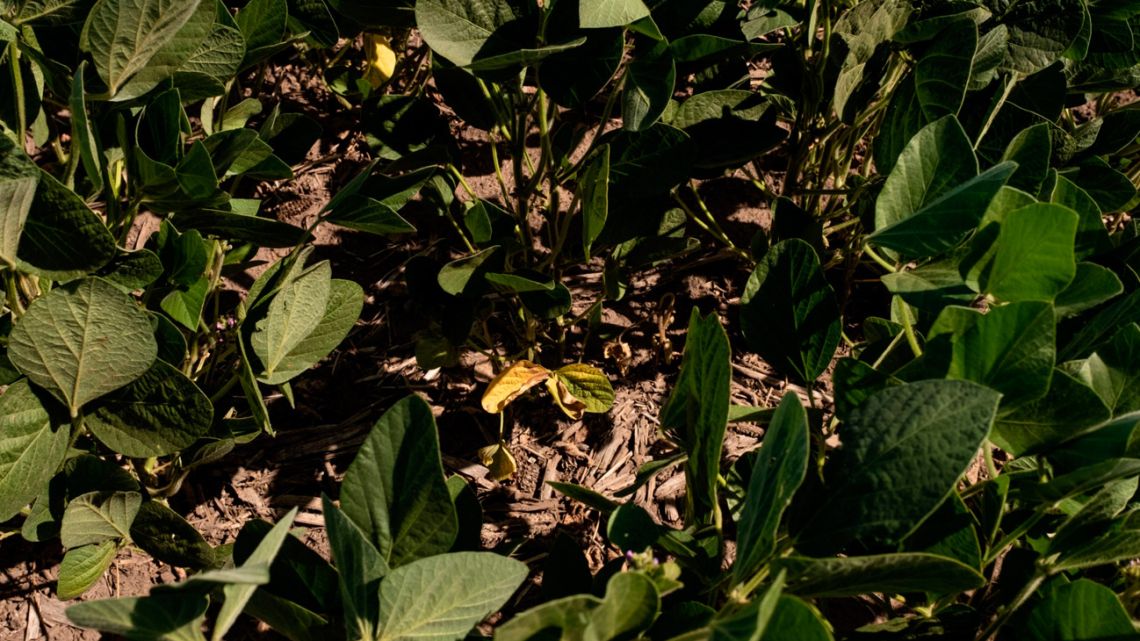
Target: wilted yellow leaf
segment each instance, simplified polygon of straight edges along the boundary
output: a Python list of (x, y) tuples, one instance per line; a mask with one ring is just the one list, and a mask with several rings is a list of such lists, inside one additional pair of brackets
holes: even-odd
[(499, 413), (512, 401), (523, 393), (546, 380), (550, 377), (550, 371), (542, 366), (526, 360), (521, 360), (514, 363), (498, 374), (489, 384), (482, 398), (481, 404), (484, 410), (490, 413)]
[(517, 469), (516, 462), (506, 442), (501, 441), (495, 444), (481, 448), (478, 453), (483, 464), (488, 467), (490, 475), (494, 480), (502, 480), (512, 476)]
[(385, 36), (377, 34), (365, 34), (364, 39), (364, 48), (366, 56), (367, 65), (365, 73), (365, 78), (373, 88), (377, 88), (391, 77), (394, 72), (397, 60), (395, 52), (391, 49), (389, 39)]

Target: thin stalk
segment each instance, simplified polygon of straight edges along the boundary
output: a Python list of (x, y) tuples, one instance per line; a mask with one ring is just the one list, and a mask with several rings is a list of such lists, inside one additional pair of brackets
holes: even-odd
[(12, 81), (15, 92), (16, 111), (17, 119), (15, 132), (18, 137), (20, 151), (25, 151), (27, 120), (26, 108), (20, 61), (20, 54), (17, 41), (13, 40), (8, 46), (8, 55)]
[(1030, 599), (1048, 576), (1046, 572), (1039, 569), (1030, 581), (1026, 584), (1009, 605), (1002, 609), (998, 616), (979, 634), (976, 641), (988, 641), (994, 638), (1003, 625), (1007, 623), (1014, 613)]
[(14, 318), (18, 319), (24, 314), (26, 310), (19, 297), (16, 280), (16, 273), (13, 268), (9, 267), (4, 270), (5, 285), (7, 305), (13, 314)]
[(862, 248), (864, 253), (874, 261), (889, 272), (893, 273), (899, 271), (899, 268), (891, 264), (887, 261), (872, 248), (870, 244), (865, 243)]
[(995, 479), (998, 477), (999, 473), (996, 467), (993, 457), (992, 448), (988, 442), (983, 445), (983, 457), (987, 472), (991, 479)]
[(973, 146), (976, 151), (977, 149), (995, 120), (1002, 107), (1010, 95), (1017, 81), (1017, 75), (1014, 73), (1008, 78), (1002, 94), (998, 102), (988, 116)]
[(909, 307), (902, 316), (904, 332), (912, 352), (916, 358), (922, 356), (922, 350), (917, 340), (916, 334), (910, 316)]
[(735, 255), (751, 261), (751, 257), (745, 252), (737, 247), (723, 232), (712, 228), (686, 204), (680, 194), (675, 191), (672, 194), (674, 200), (686, 215), (689, 219), (718, 241), (725, 245), (728, 250)]

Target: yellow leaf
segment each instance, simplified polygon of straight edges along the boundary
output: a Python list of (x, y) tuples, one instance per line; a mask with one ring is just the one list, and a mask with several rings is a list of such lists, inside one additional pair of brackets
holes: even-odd
[(386, 36), (375, 34), (366, 34), (364, 38), (364, 46), (367, 63), (365, 74), (366, 79), (374, 89), (378, 87), (390, 78), (394, 72), (397, 60), (395, 52), (391, 49), (389, 40)]
[(503, 480), (514, 474), (517, 469), (517, 465), (512, 453), (505, 442), (501, 441), (495, 444), (481, 448), (478, 453), (483, 464), (488, 467), (490, 475), (494, 480)]
[(499, 413), (511, 402), (523, 393), (546, 380), (550, 377), (550, 371), (541, 366), (526, 360), (521, 360), (514, 363), (498, 374), (489, 384), (482, 398), (481, 404), (484, 410), (490, 413)]
[(547, 391), (548, 390), (558, 406), (567, 416), (573, 420), (580, 420), (587, 409), (586, 403), (576, 397), (571, 393), (566, 385), (561, 378), (556, 376), (549, 378), (546, 382)]

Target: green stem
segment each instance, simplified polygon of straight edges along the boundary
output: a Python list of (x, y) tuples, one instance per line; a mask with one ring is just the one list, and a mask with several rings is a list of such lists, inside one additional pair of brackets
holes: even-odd
[(996, 479), (999, 475), (999, 473), (994, 462), (992, 448), (988, 440), (983, 446), (983, 456), (987, 472), (991, 479)]
[(20, 54), (17, 41), (13, 40), (8, 46), (8, 55), (12, 81), (14, 87), (17, 119), (15, 132), (18, 137), (19, 147), (22, 152), (25, 148), (27, 119), (22, 73), (20, 66)]
[(4, 270), (5, 285), (7, 305), (16, 319), (20, 318), (26, 310), (19, 297), (16, 280), (16, 273), (13, 267), (9, 267)]
[(887, 261), (872, 248), (870, 244), (864, 243), (863, 248), (863, 252), (878, 264), (889, 272), (893, 273), (899, 271), (898, 267), (893, 265)]
[(1017, 82), (1017, 74), (1013, 73), (1008, 79), (998, 102), (989, 114), (982, 128), (979, 133), (973, 148), (976, 150), (992, 125), (1001, 109), (1008, 98)]
[(750, 255), (737, 247), (723, 232), (712, 228), (693, 211), (684, 201), (680, 194), (675, 191), (672, 194), (674, 200), (690, 220), (728, 248), (733, 254), (738, 256), (747, 260), (751, 260)]
[(913, 353), (916, 358), (922, 356), (922, 350), (917, 340), (917, 337), (911, 320), (909, 306), (903, 310), (902, 318), (904, 330), (908, 343)]
[(978, 636), (976, 641), (988, 641), (994, 638), (1004, 624), (1008, 622), (1012, 615), (1031, 598), (1047, 577), (1047, 573), (1039, 569), (1027, 584), (1022, 589), (1018, 594)]

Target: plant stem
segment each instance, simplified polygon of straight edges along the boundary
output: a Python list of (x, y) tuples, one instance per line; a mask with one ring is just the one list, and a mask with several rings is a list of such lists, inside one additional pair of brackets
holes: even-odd
[(1004, 624), (1011, 618), (1013, 614), (1031, 598), (1047, 577), (1047, 573), (1039, 569), (1032, 578), (1021, 590), (1017, 595), (982, 632), (977, 638), (977, 641), (988, 641), (993, 638)]
[(684, 200), (677, 191), (673, 191), (672, 196), (674, 200), (690, 220), (727, 247), (730, 252), (737, 256), (746, 260), (751, 260), (751, 256), (746, 252), (738, 248), (721, 230), (713, 229), (694, 212), (684, 201)]
[(5, 285), (7, 305), (13, 314), (14, 318), (18, 319), (24, 314), (26, 310), (19, 297), (16, 280), (16, 273), (13, 267), (9, 267), (4, 270)]
[(864, 253), (874, 261), (889, 272), (894, 273), (899, 271), (898, 267), (891, 264), (887, 261), (872, 248), (870, 244), (864, 243), (862, 248)]
[(984, 138), (1012, 91), (1017, 82), (1017, 74), (1013, 73), (1007, 80), (1002, 94), (997, 103), (989, 114), (974, 144), (973, 148), (977, 150), (981, 142)]
[(20, 55), (17, 41), (13, 40), (8, 46), (8, 55), (12, 81), (15, 93), (16, 111), (17, 120), (15, 133), (18, 137), (20, 151), (25, 151), (27, 119), (22, 73), (20, 66)]
[(917, 340), (916, 334), (910, 316), (910, 311), (909, 306), (903, 311), (905, 312), (902, 316), (904, 331), (909, 345), (913, 353), (916, 358), (922, 356), (922, 350)]

